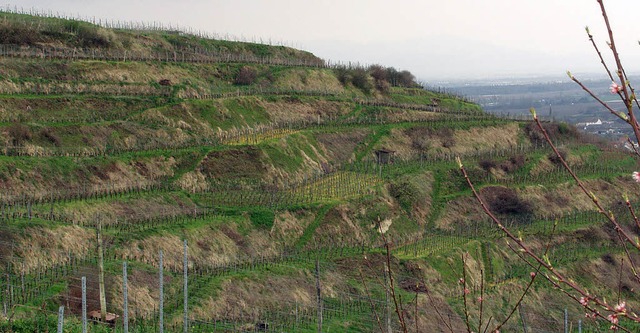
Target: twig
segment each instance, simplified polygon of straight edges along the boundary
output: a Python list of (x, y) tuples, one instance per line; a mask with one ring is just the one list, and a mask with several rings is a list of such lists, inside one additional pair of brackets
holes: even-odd
[[(488, 320), (484, 330), (483, 329), (483, 333), (486, 333), (490, 325), (494, 318), (492, 317), (494, 316), (490, 316)], [(492, 331), (495, 332), (496, 332), (496, 330)]]
[[(403, 312), (401, 307), (401, 303), (398, 302), (398, 297), (396, 294), (394, 283), (394, 279), (391, 267), (391, 250), (390, 245), (385, 236), (384, 233), (381, 232), (381, 236), (383, 240), (386, 254), (387, 272), (389, 275), (389, 287), (395, 307), (395, 311), (398, 317), (399, 321), (401, 327), (403, 332), (407, 333), (408, 332)], [(380, 225), (378, 223), (378, 227), (380, 231), (381, 231)]]
[(480, 284), (479, 312), (479, 320), (478, 327), (479, 331), (482, 328), (483, 324), (482, 322), (483, 318), (483, 314), (484, 294), (484, 273), (482, 269), (480, 271), (480, 278), (481, 276), (480, 282), (481, 286)]
[(418, 319), (419, 321), (418, 306), (418, 291), (416, 287), (415, 298), (415, 327), (416, 333), (419, 333), (419, 324)]
[(606, 212), (593, 192), (589, 191), (568, 164), (562, 155), (558, 150), (550, 138), (547, 132), (542, 125), (535, 112), (535, 108), (531, 108), (531, 112), (534, 120), (537, 126), (541, 131), (545, 139), (552, 149), (560, 161), (563, 166), (570, 174), (578, 186), (592, 201), (598, 210), (599, 213), (604, 216), (615, 226), (616, 230), (620, 230), (625, 239), (640, 251), (640, 243), (636, 243), (632, 237), (622, 229), (622, 227), (616, 219), (614, 215)]
[(627, 141), (630, 145), (637, 156), (640, 156), (640, 151), (638, 151), (637, 147), (636, 149), (636, 144), (633, 143), (629, 137), (627, 137)]
[(619, 304), (621, 303), (621, 299), (622, 283), (622, 275), (624, 264), (624, 259), (621, 260), (619, 275), (618, 285), (617, 302)]
[(368, 288), (365, 280), (363, 276), (362, 271), (359, 271), (359, 275), (367, 296), (367, 300), (369, 301), (371, 308), (381, 333), (385, 332), (384, 331), (383, 327), (375, 306), (371, 297), (371, 294)]
[[(516, 303), (515, 304), (509, 314), (493, 331), (499, 331), (499, 329), (507, 323), (512, 316), (523, 301), (525, 296), (527, 295), (542, 267), (539, 263), (537, 267), (535, 267), (529, 263), (529, 261), (525, 259), (524, 261), (535, 269), (532, 271), (531, 278), (527, 286)], [(551, 241), (556, 230), (557, 225), (557, 221), (553, 225), (550, 235), (549, 240), (545, 248), (544, 255), (546, 256), (551, 246)], [(512, 249), (514, 251), (516, 250)]]
[[(515, 242), (524, 253), (550, 272), (559, 282), (565, 284), (584, 297), (589, 299), (606, 310), (612, 313), (616, 313), (615, 309), (604, 301), (590, 294), (584, 290), (574, 282), (568, 279), (554, 268), (545, 256), (545, 260), (544, 260), (531, 251), (531, 249), (520, 239), (504, 226), (500, 220), (490, 211), (476, 190), (459, 158), (456, 158), (462, 173), (471, 189), (474, 196), (481, 206), (483, 210), (505, 235), (510, 239)], [(636, 318), (625, 314), (623, 315), (633, 321), (640, 322), (640, 318)], [(579, 301), (577, 297), (565, 292), (565, 293), (575, 300)], [(553, 281), (552, 282), (562, 290), (558, 284)], [(549, 280), (553, 280), (549, 277), (545, 276)], [(516, 251), (520, 257), (519, 251)]]
[(610, 47), (616, 63), (618, 76), (621, 84), (623, 96), (623, 100), (627, 109), (629, 117), (629, 122), (634, 132), (637, 141), (640, 142), (640, 128), (638, 125), (633, 109), (632, 99), (627, 88), (626, 80), (623, 67), (616, 45), (613, 33), (606, 10), (604, 6), (603, 0), (597, 0), (599, 4), (608, 33), (610, 41)]
[(613, 109), (613, 108), (600, 98), (574, 76), (570, 73), (568, 73), (570, 79), (576, 83), (586, 92), (594, 99), (604, 107), (612, 114), (615, 116), (631, 125), (630, 119), (629, 118), (622, 115), (618, 112)]
[(514, 305), (512, 309), (504, 321), (503, 321), (492, 331), (498, 331), (508, 322), (515, 312), (520, 304), (523, 302), (525, 296), (527, 295), (534, 283), (536, 278), (540, 271), (539, 271), (541, 266), (539, 264), (534, 274), (532, 274), (531, 278), (527, 285), (525, 289), (518, 300)]
[(451, 323), (446, 321), (440, 311), (438, 306), (436, 306), (435, 302), (432, 297), (429, 290), (426, 286), (424, 279), (422, 276), (421, 281), (425, 286), (426, 294), (432, 307), (433, 308), (440, 319), (442, 323), (444, 323), (451, 333), (454, 333)]
[[(629, 198), (625, 196), (625, 202), (627, 207), (639, 230), (640, 230), (640, 221), (637, 216), (634, 209), (631, 204)], [(636, 151), (637, 153), (637, 150)]]
[(589, 38), (589, 39), (597, 54), (601, 63), (604, 67), (606, 72), (612, 81), (614, 81), (613, 75), (612, 74), (603, 58), (601, 53), (594, 40), (593, 36), (590, 32), (588, 27), (585, 28), (585, 29)]
[[(546, 273), (540, 272), (540, 276), (541, 275), (557, 289), (564, 294), (575, 301), (580, 303), (580, 299), (563, 288), (561, 285), (548, 275)], [(583, 305), (584, 308), (598, 317), (607, 321), (608, 323), (609, 319), (602, 314), (592, 306), (587, 303), (587, 305)], [(511, 244), (508, 244), (511, 250), (515, 252), (521, 260), (523, 260), (526, 264), (535, 269), (535, 266), (526, 259), (521, 252), (514, 248), (513, 248)], [(602, 306), (600, 302), (593, 297), (581, 296), (585, 298), (592, 301), (598, 305), (601, 305), (605, 310), (616, 313), (614, 311), (610, 310), (604, 306)], [(619, 326), (619, 324), (612, 324), (615, 326), (623, 330), (623, 331), (631, 333), (629, 330), (623, 327)], [(624, 315), (629, 318), (627, 314)]]
[(627, 245), (622, 238), (622, 237), (618, 231), (617, 235), (623, 246), (626, 255), (630, 262), (631, 270), (636, 280), (640, 283), (640, 276), (637, 269), (635, 264), (627, 247)]
[(465, 322), (467, 329), (468, 333), (472, 333), (472, 331), (470, 327), (470, 321), (468, 307), (467, 299), (467, 295), (469, 291), (466, 286), (467, 282), (466, 271), (466, 264), (465, 253), (462, 253), (462, 266), (463, 270), (462, 287), (463, 287), (462, 291), (464, 304), (464, 308)]
[(640, 102), (639, 102), (635, 93), (635, 90), (631, 84), (627, 76), (626, 71), (623, 70), (623, 72), (625, 79), (630, 91), (631, 91), (631, 96), (630, 96), (636, 104), (637, 107), (640, 108)]

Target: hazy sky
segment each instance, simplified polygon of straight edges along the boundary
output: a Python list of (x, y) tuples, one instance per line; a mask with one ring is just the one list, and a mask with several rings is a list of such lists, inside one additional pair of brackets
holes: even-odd
[[(425, 81), (448, 79), (498, 77), (513, 75), (563, 75), (566, 70), (577, 72), (596, 72), (600, 70), (599, 62), (587, 39), (584, 29), (588, 24), (603, 50), (607, 51), (604, 24), (596, 0), (399, 0), (392, 1), (372, 0), (152, 0), (0, 0), (0, 5), (56, 11), (81, 16), (131, 21), (162, 22), (222, 34), (241, 36), (249, 39), (281, 41), (312, 52), (325, 59), (381, 64), (409, 70)], [(637, 21), (640, 10), (640, 0), (607, 0), (606, 4), (616, 35), (616, 42), (629, 72), (640, 72), (640, 25)]]

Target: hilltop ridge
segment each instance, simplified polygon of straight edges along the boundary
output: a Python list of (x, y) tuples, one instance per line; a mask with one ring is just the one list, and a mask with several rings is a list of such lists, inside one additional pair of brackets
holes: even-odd
[(246, 57), (269, 58), (284, 60), (295, 60), (312, 64), (323, 64), (322, 60), (310, 53), (283, 46), (276, 46), (246, 42), (235, 42), (216, 39), (204, 38), (178, 31), (168, 31), (145, 26), (126, 28), (126, 23), (120, 28), (111, 29), (100, 26), (96, 24), (78, 20), (71, 20), (52, 17), (44, 17), (1, 11), (0, 16), (0, 39), (5, 44), (41, 48), (55, 48), (61, 52), (66, 50), (91, 49), (103, 51), (112, 54), (124, 54), (127, 50), (131, 56), (146, 57), (175, 52), (200, 55), (211, 54), (242, 55)]

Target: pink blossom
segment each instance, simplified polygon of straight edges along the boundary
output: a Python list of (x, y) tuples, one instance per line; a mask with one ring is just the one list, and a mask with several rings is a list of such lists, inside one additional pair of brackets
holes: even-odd
[(470, 290), (468, 288), (464, 288), (464, 291), (463, 291), (465, 295), (470, 293)]
[(536, 272), (530, 272), (531, 279), (532, 277), (533, 279), (536, 275)]
[(612, 94), (616, 94), (622, 91), (622, 86), (621, 86), (614, 82), (613, 81), (610, 87), (610, 91)]
[(465, 282), (466, 281), (462, 278), (460, 278), (458, 282), (461, 284), (464, 284)]
[(481, 297), (478, 297), (477, 300), (478, 302), (482, 302), (485, 300)]
[[(607, 316), (607, 318), (611, 323), (615, 325), (619, 322), (617, 314), (611, 314)], [(612, 327), (614, 327), (613, 325)]]
[(616, 312), (621, 313), (625, 313), (626, 311), (626, 302), (623, 302), (619, 304), (614, 308)]
[(586, 307), (588, 305), (589, 299), (584, 297), (581, 297), (579, 301), (581, 305)]
[(632, 177), (636, 182), (640, 182), (640, 173), (636, 171), (632, 173)]

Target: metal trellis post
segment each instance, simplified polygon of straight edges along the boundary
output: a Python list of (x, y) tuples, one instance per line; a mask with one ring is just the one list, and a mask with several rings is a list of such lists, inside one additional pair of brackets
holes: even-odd
[(86, 284), (86, 278), (84, 275), (81, 279), (82, 299), (82, 333), (87, 333), (87, 300), (86, 295), (87, 291)]
[(128, 287), (127, 266), (127, 261), (123, 262), (123, 325), (124, 333), (128, 333), (129, 328), (128, 307)]
[(59, 333), (63, 333), (64, 312), (64, 306), (60, 306), (58, 312), (58, 319), (57, 332)]
[(163, 312), (164, 302), (163, 278), (163, 252), (161, 249), (159, 252), (159, 332), (162, 333), (164, 332)]
[(184, 283), (184, 317), (183, 321), (184, 327), (184, 333), (188, 333), (188, 268), (187, 245), (187, 241), (185, 238), (184, 243), (184, 252), (183, 265), (184, 277), (183, 275)]

